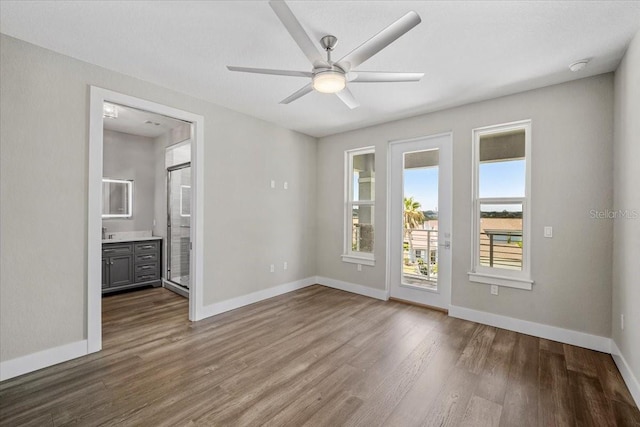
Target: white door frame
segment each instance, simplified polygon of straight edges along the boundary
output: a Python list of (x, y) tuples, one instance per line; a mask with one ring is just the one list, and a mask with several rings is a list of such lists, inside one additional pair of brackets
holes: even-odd
[(192, 218), (191, 238), (192, 248), (191, 264), (192, 284), (189, 300), (189, 319), (195, 321), (203, 318), (203, 239), (204, 161), (203, 149), (204, 143), (204, 120), (202, 116), (153, 102), (90, 85), (89, 132), (88, 206), (87, 235), (87, 353), (99, 352), (102, 348), (101, 283), (101, 233), (102, 221), (101, 217), (103, 160), (103, 105), (105, 101), (120, 104), (185, 121), (191, 122), (193, 186), (191, 206)]
[[(394, 192), (392, 178), (393, 174), (392, 153), (392, 148), (400, 144), (433, 140), (441, 138), (447, 138), (440, 148), (440, 164), (448, 164), (444, 171), (440, 167), (439, 178), (439, 186), (444, 183), (450, 187), (448, 194), (443, 194), (439, 190), (439, 206), (448, 206), (448, 214), (442, 218), (439, 212), (439, 230), (444, 231), (438, 235), (439, 245), (443, 245), (446, 239), (450, 247), (446, 248), (439, 246), (439, 250), (447, 250), (449, 255), (447, 268), (438, 271), (438, 292), (424, 290), (416, 292), (423, 292), (426, 297), (423, 301), (410, 300), (414, 302), (448, 310), (451, 303), (451, 288), (452, 282), (451, 278), (452, 262), (451, 239), (452, 229), (452, 171), (453, 167), (452, 156), (453, 132), (447, 132), (436, 134), (407, 139), (389, 141), (387, 155), (387, 214), (386, 247), (386, 287), (387, 297), (391, 297), (391, 291), (392, 275), (391, 266), (393, 254), (393, 245), (398, 243), (392, 240), (393, 218), (393, 209), (398, 207), (392, 202)], [(446, 225), (441, 229), (440, 225), (444, 223)], [(444, 182), (443, 177), (448, 183)]]

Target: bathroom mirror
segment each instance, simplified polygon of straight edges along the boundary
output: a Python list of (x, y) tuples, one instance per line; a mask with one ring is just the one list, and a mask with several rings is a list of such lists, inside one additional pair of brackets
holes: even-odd
[(125, 180), (102, 178), (102, 218), (132, 218), (133, 188), (133, 180)]

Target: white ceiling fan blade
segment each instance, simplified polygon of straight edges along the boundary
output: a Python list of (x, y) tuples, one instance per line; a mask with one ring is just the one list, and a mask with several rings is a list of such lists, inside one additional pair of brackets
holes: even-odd
[(348, 72), (348, 81), (353, 82), (418, 82), (424, 75), (424, 73), (393, 72), (379, 72), (357, 71)]
[(411, 29), (420, 23), (421, 19), (416, 12), (411, 11), (378, 33), (338, 61), (338, 65), (347, 70), (353, 69), (367, 60), (396, 40)]
[(344, 89), (339, 92), (335, 93), (342, 101), (345, 105), (351, 109), (354, 109), (360, 106), (359, 102), (357, 101), (350, 90), (346, 87)]
[(310, 78), (313, 77), (313, 73), (309, 72), (298, 71), (286, 70), (268, 69), (258, 68), (240, 67), (234, 66), (226, 66), (230, 71), (234, 71), (260, 74), (279, 75), (285, 76), (306, 77)]
[(321, 53), (305, 31), (300, 23), (284, 1), (270, 0), (269, 4), (289, 33), (312, 64), (317, 62), (324, 63), (326, 62)]
[(280, 102), (280, 104), (288, 104), (293, 101), (313, 91), (313, 88), (312, 83), (309, 83), (291, 95)]

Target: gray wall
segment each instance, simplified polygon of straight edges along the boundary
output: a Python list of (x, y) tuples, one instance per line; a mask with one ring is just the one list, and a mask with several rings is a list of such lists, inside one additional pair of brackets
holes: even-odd
[(152, 230), (154, 217), (155, 179), (154, 139), (142, 136), (134, 135), (108, 130), (104, 130), (103, 137), (103, 177), (118, 179), (133, 180), (133, 216), (129, 219), (102, 219), (103, 227), (107, 227), (107, 232)]
[[(640, 32), (632, 41), (624, 58), (615, 74), (615, 116), (614, 181), (614, 210), (621, 210), (640, 215), (640, 139)], [(613, 278), (612, 337), (629, 365), (636, 379), (640, 381), (640, 310), (637, 306), (640, 302), (640, 274), (637, 269), (640, 258), (640, 217), (614, 219)], [(625, 330), (620, 330), (620, 314), (625, 314)]]
[[(318, 226), (317, 267), (318, 275), (381, 289), (385, 287), (385, 256), (387, 151), (388, 141), (453, 131), (453, 163), (452, 304), (469, 308), (603, 336), (611, 336), (611, 274), (612, 222), (593, 220), (590, 216), (591, 209), (604, 209), (612, 205), (613, 127), (613, 75), (608, 74), (599, 76), (460, 107), (323, 138), (318, 142)], [(532, 292), (502, 287), (499, 296), (490, 296), (489, 285), (470, 283), (467, 274), (471, 265), (471, 188), (472, 128), (532, 118), (532, 276), (535, 281)], [(341, 262), (343, 226), (343, 171), (344, 150), (376, 145), (376, 210), (375, 267), (364, 266), (359, 273), (355, 264)], [(554, 239), (542, 238), (544, 225), (554, 226)]]
[[(85, 339), (86, 307), (87, 200), (89, 85), (95, 85), (205, 116), (204, 164), (204, 303), (208, 304), (315, 275), (315, 171), (316, 139), (250, 117), (174, 91), (92, 65), (1, 35), (0, 40), (0, 184), (1, 195), (0, 336), (0, 360), (4, 361)], [(278, 190), (269, 189), (269, 179), (276, 179), (280, 186)], [(289, 180), (290, 189), (284, 192), (281, 185), (283, 179)], [(269, 273), (270, 262), (278, 265), (277, 273)], [(289, 261), (289, 270), (282, 271), (281, 262)]]

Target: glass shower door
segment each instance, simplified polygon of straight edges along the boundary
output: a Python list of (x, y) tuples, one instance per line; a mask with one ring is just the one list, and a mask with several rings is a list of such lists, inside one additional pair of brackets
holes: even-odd
[(188, 289), (190, 284), (190, 254), (191, 244), (190, 240), (191, 224), (191, 172), (190, 163), (185, 163), (168, 168), (168, 202), (167, 211), (168, 215), (167, 222), (168, 228), (167, 237), (168, 245), (167, 261), (168, 265), (167, 272), (168, 280), (176, 284)]

